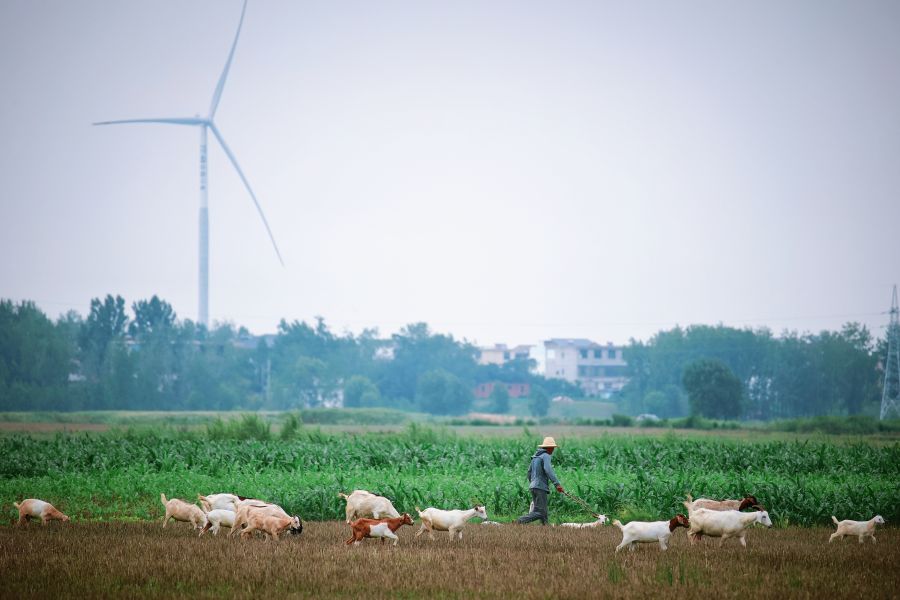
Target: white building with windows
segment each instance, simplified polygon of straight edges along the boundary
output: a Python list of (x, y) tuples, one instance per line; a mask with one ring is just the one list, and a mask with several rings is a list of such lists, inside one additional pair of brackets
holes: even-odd
[(623, 347), (610, 344), (603, 345), (584, 338), (554, 338), (543, 343), (544, 353), (544, 375), (549, 378), (560, 378), (579, 385), (586, 395), (607, 398), (623, 389), (628, 380), (626, 376), (627, 364), (623, 355)]

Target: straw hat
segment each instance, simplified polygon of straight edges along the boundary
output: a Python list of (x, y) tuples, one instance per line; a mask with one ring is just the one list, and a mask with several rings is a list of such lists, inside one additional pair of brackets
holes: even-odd
[(547, 436), (539, 446), (540, 448), (558, 447), (553, 437)]

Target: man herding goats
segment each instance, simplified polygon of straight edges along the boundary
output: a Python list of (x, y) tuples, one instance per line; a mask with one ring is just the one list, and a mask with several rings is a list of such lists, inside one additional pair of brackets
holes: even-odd
[(548, 480), (554, 483), (558, 492), (563, 493), (564, 491), (552, 467), (551, 456), (557, 445), (552, 437), (545, 437), (537, 452), (533, 456), (528, 471), (529, 485), (533, 500), (531, 512), (519, 518), (516, 522), (522, 524), (538, 520), (545, 526), (548, 521), (548, 503), (549, 487)]

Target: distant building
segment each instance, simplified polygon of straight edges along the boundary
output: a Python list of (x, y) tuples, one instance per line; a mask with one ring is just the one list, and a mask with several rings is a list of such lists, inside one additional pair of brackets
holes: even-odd
[(531, 356), (531, 350), (532, 346), (525, 345), (521, 345), (510, 348), (505, 344), (496, 344), (492, 347), (487, 347), (479, 348), (479, 352), (478, 363), (482, 365), (494, 364), (501, 366), (509, 362), (516, 360), (528, 360)]
[(555, 338), (544, 342), (545, 371), (544, 375), (549, 378), (559, 378), (579, 385), (586, 395), (607, 398), (621, 390), (627, 382), (626, 372), (627, 364), (623, 355), (623, 347), (610, 344), (602, 345), (583, 338)]
[(473, 395), (477, 398), (482, 399), (488, 398), (496, 385), (505, 385), (511, 398), (529, 397), (530, 393), (530, 384), (526, 383), (513, 383), (490, 382), (478, 384), (473, 391)]

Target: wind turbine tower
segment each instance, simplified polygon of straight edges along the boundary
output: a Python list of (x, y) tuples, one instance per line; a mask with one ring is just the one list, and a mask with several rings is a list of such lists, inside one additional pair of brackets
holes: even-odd
[(888, 351), (885, 366), (885, 375), (880, 415), (880, 419), (891, 418), (900, 418), (900, 309), (898, 305), (897, 287), (895, 284), (893, 288), (892, 304), (890, 312), (890, 321), (887, 334), (888, 344)]
[(236, 34), (223, 70), (214, 91), (207, 116), (132, 119), (98, 122), (93, 125), (106, 125), (140, 123), (166, 124), (198, 127), (200, 135), (200, 179), (199, 202), (199, 238), (198, 287), (199, 292), (198, 313), (198, 322), (208, 327), (209, 323), (209, 295), (208, 291), (209, 271), (209, 233), (207, 145), (208, 131), (211, 131), (235, 169), (254, 203), (280, 263), (284, 264), (273, 235), (262, 209), (246, 177), (215, 123), (214, 118), (230, 68), (246, 11), (247, 0), (244, 0), (243, 6)]

